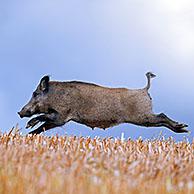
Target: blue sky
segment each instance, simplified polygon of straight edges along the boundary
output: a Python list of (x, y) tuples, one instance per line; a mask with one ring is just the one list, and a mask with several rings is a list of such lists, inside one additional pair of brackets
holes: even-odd
[(50, 134), (55, 132), (78, 135), (88, 135), (112, 136), (119, 137), (123, 131), (126, 137), (136, 138), (140, 136), (146, 138), (155, 137), (162, 131), (164, 135), (175, 137), (178, 141), (185, 137), (193, 139), (194, 123), (193, 117), (194, 107), (194, 35), (194, 2), (190, 0), (150, 0), (146, 1), (142, 0), (91, 0), (73, 0), (69, 1), (63, 0), (35, 0), (31, 1), (14, 0), (0, 1), (0, 65), (1, 69), (0, 84), (0, 129), (5, 132), (18, 123), (23, 130), (27, 119), (20, 119), (16, 112), (28, 101), (42, 76), (48, 73), (53, 80), (80, 80), (97, 83), (105, 86), (116, 87), (141, 88), (147, 83), (144, 74), (148, 71), (153, 71), (157, 76), (153, 81), (150, 92), (153, 99), (154, 109), (156, 113), (164, 112), (175, 120), (187, 123), (192, 133), (188, 135), (177, 135), (164, 128), (145, 128), (127, 124), (123, 124), (105, 131), (97, 129), (93, 131), (85, 126), (71, 123), (51, 131)]

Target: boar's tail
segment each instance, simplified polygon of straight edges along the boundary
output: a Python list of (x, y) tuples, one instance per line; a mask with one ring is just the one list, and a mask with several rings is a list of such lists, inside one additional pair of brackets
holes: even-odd
[(150, 90), (149, 89), (151, 85), (151, 78), (153, 78), (157, 76), (151, 72), (147, 72), (146, 74), (147, 80), (147, 84), (145, 88), (146, 90)]

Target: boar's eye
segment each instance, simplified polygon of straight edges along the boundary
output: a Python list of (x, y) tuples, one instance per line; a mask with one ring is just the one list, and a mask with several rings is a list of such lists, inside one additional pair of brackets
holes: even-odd
[(39, 94), (37, 92), (33, 92), (33, 97), (35, 97)]

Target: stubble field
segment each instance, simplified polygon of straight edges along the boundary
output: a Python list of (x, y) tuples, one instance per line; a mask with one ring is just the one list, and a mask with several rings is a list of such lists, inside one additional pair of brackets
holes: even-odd
[(162, 138), (142, 141), (141, 139), (135, 140), (127, 140), (123, 141), (119, 139), (106, 138), (104, 139), (97, 138), (69, 137), (65, 136), (61, 137), (56, 136), (48, 137), (42, 135), (32, 136), (21, 136), (19, 133), (11, 132), (7, 134), (0, 134), (0, 193), (23, 194), (36, 194), (43, 193), (47, 194), (51, 193), (80, 194), (127, 194), (131, 193), (135, 194), (156, 193), (163, 194), (167, 193), (194, 194), (194, 141), (190, 143), (186, 141), (180, 142), (175, 142), (170, 138), (166, 140)]

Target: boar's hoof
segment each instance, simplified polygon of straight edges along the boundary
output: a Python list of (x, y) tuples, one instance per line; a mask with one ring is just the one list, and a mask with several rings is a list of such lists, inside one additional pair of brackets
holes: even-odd
[(175, 128), (184, 128), (189, 126), (186, 124), (179, 124), (175, 126), (177, 127)]
[(185, 128), (189, 126), (186, 124), (178, 124), (175, 126), (175, 130), (174, 131), (178, 133), (182, 133), (186, 132), (189, 133), (189, 132), (190, 131)]
[(27, 123), (26, 128), (32, 128), (39, 123), (39, 122), (40, 121), (35, 118), (32, 119)]

